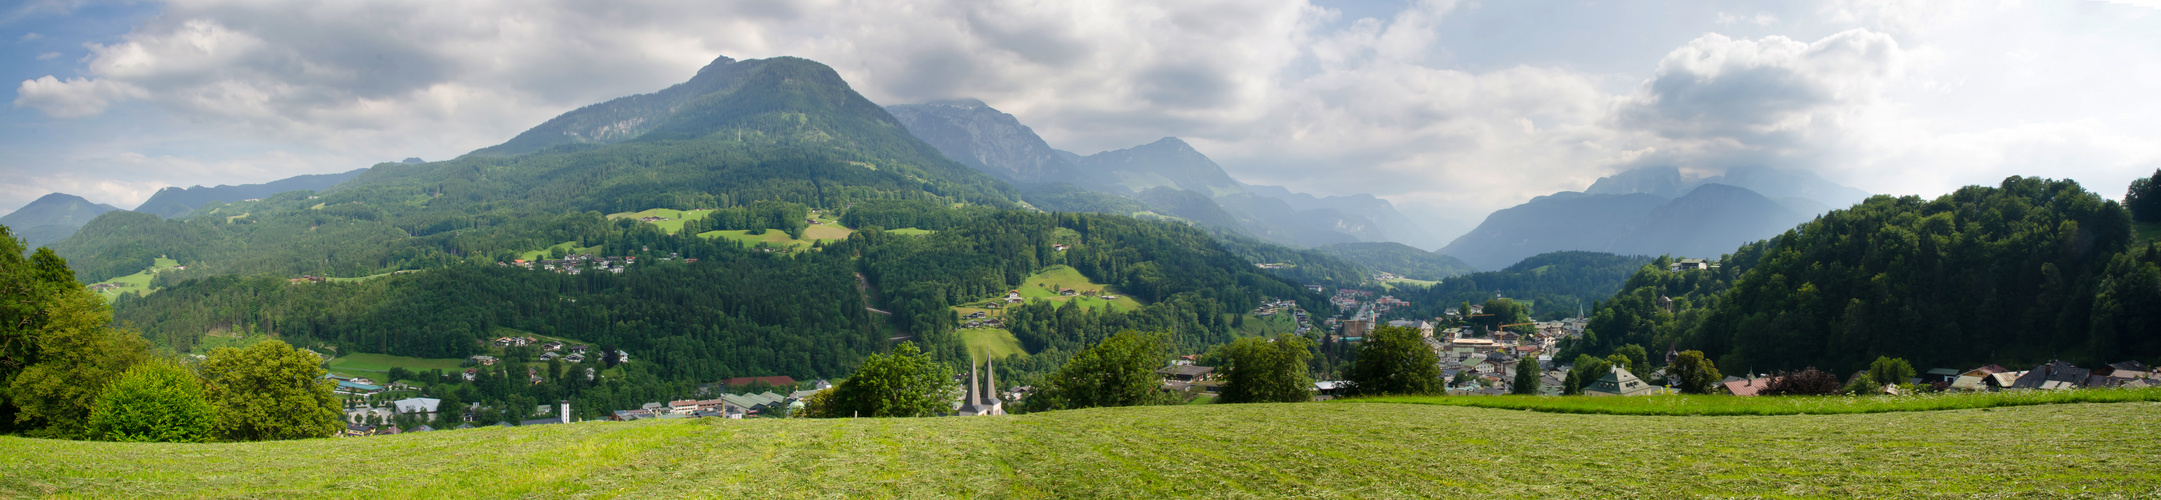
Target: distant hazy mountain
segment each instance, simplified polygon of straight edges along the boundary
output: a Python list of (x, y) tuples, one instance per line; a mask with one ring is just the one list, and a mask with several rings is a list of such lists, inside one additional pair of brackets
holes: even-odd
[(1651, 212), (1671, 200), (1654, 194), (1590, 194), (1575, 192), (1561, 192), (1553, 195), (1537, 197), (1526, 203), (1491, 213), (1479, 226), (1440, 249), (1439, 253), (1456, 257), (1479, 269), (1501, 269), (1530, 256), (1555, 251), (1574, 250), (1607, 252), (1628, 233), (1641, 226)]
[(1799, 213), (1817, 215), (1835, 208), (1848, 207), (1866, 199), (1870, 194), (1858, 189), (1829, 182), (1813, 172), (1804, 170), (1787, 170), (1758, 166), (1734, 167), (1719, 175), (1700, 178), (1687, 178), (1673, 166), (1637, 168), (1597, 180), (1585, 193), (1590, 194), (1652, 194), (1674, 199), (1705, 184), (1721, 184), (1749, 189)]
[(1082, 190), (1137, 199), (1152, 212), (1251, 235), (1280, 244), (1311, 246), (1353, 241), (1396, 241), (1430, 247), (1441, 243), (1386, 201), (1367, 195), (1320, 198), (1274, 186), (1247, 186), (1230, 177), (1219, 165), (1177, 137), (1167, 137), (1145, 145), (1085, 155), (1054, 149), (1016, 118), (972, 99), (890, 106), (886, 108), (909, 132), (954, 160), (1022, 187), (1028, 202), (1046, 210), (1101, 208), (1122, 214), (1131, 206), (1079, 195), (1071, 189), (1051, 186), (1061, 184)]
[(1013, 116), (994, 109), (977, 100), (965, 99), (908, 105), (886, 106), (887, 110), (913, 134), (955, 161), (1015, 184), (1030, 184), (1060, 181), (1072, 168), (1071, 163)]
[(1372, 270), (1392, 273), (1413, 279), (1437, 280), (1478, 271), (1457, 258), (1424, 250), (1395, 242), (1352, 242), (1318, 246), (1316, 250), (1362, 265)]
[(224, 185), (213, 187), (196, 186), (188, 188), (168, 187), (161, 190), (133, 210), (166, 218), (173, 218), (185, 215), (206, 204), (214, 202), (229, 203), (250, 199), (264, 198), (277, 193), (300, 190), (321, 191), (359, 175), (368, 169), (358, 169), (342, 173), (302, 175), (262, 184)]
[[(1597, 194), (1566, 192), (1536, 198), (1525, 204), (1495, 212), (1476, 228), (1439, 251), (1481, 268), (1501, 268), (1533, 255), (1556, 251), (1577, 250), (1631, 255), (1662, 255), (1715, 258), (1745, 243), (1774, 236), (1812, 217), (1748, 189), (1720, 184), (1699, 184), (1683, 196), (1672, 200), (1651, 193)], [(1656, 182), (1635, 185), (1657, 187)]]
[(0, 218), (0, 225), (6, 226), (30, 248), (44, 246), (73, 234), (96, 216), (119, 209), (110, 205), (93, 203), (78, 196), (60, 193), (50, 193)]

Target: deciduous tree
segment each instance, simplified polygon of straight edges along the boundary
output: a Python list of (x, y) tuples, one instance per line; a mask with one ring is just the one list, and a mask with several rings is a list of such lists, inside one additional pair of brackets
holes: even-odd
[(88, 419), (88, 438), (101, 440), (136, 442), (201, 442), (209, 439), (216, 420), (216, 412), (206, 396), (200, 379), (188, 368), (167, 360), (154, 360), (134, 366), (102, 393)]
[(1046, 378), (1038, 394), (1029, 397), (1028, 410), (1047, 410), (1146, 405), (1171, 402), (1162, 389), (1162, 377), (1155, 372), (1169, 359), (1167, 336), (1161, 333), (1146, 333), (1128, 330), (1106, 339), (1076, 355), (1057, 371)]
[(1671, 365), (1667, 367), (1667, 378), (1685, 394), (1709, 394), (1722, 377), (1712, 361), (1708, 360), (1699, 350), (1682, 351)]
[(1223, 346), (1228, 363), (1218, 368), (1225, 382), (1218, 401), (1227, 403), (1282, 402), (1300, 402), (1310, 400), (1313, 382), (1307, 365), (1311, 358), (1310, 341), (1295, 335), (1283, 334), (1273, 338), (1246, 337)]
[(203, 365), (202, 373), (208, 393), (219, 414), (215, 432), (220, 439), (236, 441), (256, 441), (328, 437), (339, 429), (342, 415), (338, 408), (338, 399), (333, 393), (334, 382), (326, 378), (319, 355), (295, 348), (279, 340), (265, 340), (245, 348), (220, 348), (212, 351)]
[(833, 417), (923, 417), (950, 411), (949, 398), (955, 386), (950, 368), (933, 360), (911, 342), (903, 342), (887, 354), (874, 354), (868, 357), (857, 371), (836, 388)]
[(1373, 330), (1359, 347), (1357, 356), (1348, 369), (1347, 380), (1351, 385), (1350, 392), (1360, 395), (1411, 394), (1431, 394), (1444, 392), (1445, 385), (1436, 354), (1424, 341), (1418, 328), (1382, 326)]

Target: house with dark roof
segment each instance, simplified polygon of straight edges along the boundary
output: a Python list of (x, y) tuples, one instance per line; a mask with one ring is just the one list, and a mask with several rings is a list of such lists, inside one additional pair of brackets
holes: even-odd
[(2086, 383), (2091, 375), (2091, 370), (2077, 367), (2065, 361), (2056, 360), (2028, 371), (2016, 379), (2010, 387), (2014, 389), (2043, 389), (2048, 390), (2077, 388)]
[(1164, 376), (1167, 381), (1176, 381), (1189, 383), (1206, 380), (1214, 371), (1213, 367), (1186, 365), (1173, 365), (1156, 370), (1158, 374)]

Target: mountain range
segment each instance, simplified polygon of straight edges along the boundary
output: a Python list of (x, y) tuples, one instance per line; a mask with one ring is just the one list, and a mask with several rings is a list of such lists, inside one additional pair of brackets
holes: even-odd
[(60, 193), (50, 193), (0, 218), (0, 225), (6, 226), (18, 237), (24, 240), (27, 248), (37, 248), (60, 240), (72, 234), (99, 215), (120, 209), (109, 205), (94, 203), (77, 196)]
[(160, 190), (133, 210), (166, 218), (180, 217), (210, 203), (229, 203), (243, 200), (264, 198), (277, 193), (302, 190), (321, 191), (358, 176), (367, 169), (358, 169), (342, 173), (302, 175), (261, 184), (229, 185), (220, 185), (213, 187), (195, 186), (187, 188), (169, 187)]
[(1739, 166), (1716, 176), (1689, 178), (1673, 167), (1644, 167), (1601, 178), (1583, 192), (1560, 192), (1492, 213), (1479, 226), (1438, 250), (1480, 268), (1501, 268), (1530, 256), (1557, 251), (1581, 250), (1631, 255), (1671, 255), (1714, 259), (1744, 243), (1771, 237), (1835, 208), (1849, 206), (1868, 197), (1867, 192), (1831, 183), (1810, 172)]
[(1247, 234), (1280, 244), (1305, 247), (1352, 242), (1396, 241), (1420, 247), (1439, 245), (1440, 241), (1384, 200), (1367, 195), (1318, 197), (1275, 186), (1243, 184), (1230, 176), (1217, 164), (1183, 140), (1169, 136), (1144, 145), (1086, 155), (1055, 149), (1016, 118), (976, 100), (965, 99), (890, 106), (886, 108), (916, 136), (952, 159), (1021, 188), (1027, 201), (1047, 210), (1126, 210), (1135, 206), (1102, 198), (1106, 195), (1142, 202), (1138, 205), (1151, 213), (1188, 220), (1207, 227)]

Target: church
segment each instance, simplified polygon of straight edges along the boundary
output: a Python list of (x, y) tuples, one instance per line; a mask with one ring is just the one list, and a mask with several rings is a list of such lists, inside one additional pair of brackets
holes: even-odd
[(979, 380), (977, 367), (971, 364), (968, 385), (964, 391), (963, 402), (955, 413), (960, 416), (1005, 415), (1002, 402), (997, 395), (994, 370), (991, 369), (990, 361), (986, 360), (982, 368), (982, 372), (989, 372)]

